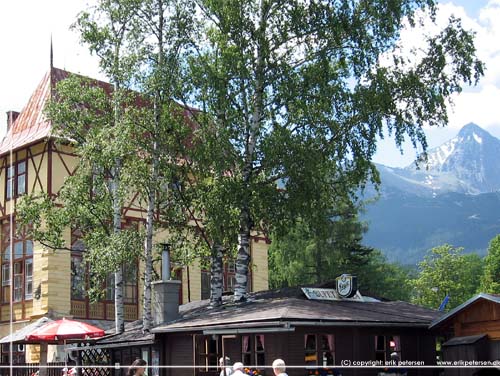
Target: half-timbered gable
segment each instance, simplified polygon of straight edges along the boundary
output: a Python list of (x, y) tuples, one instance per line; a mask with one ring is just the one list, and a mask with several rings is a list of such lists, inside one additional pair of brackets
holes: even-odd
[[(108, 281), (109, 286), (105, 300), (92, 305), (84, 293), (88, 287), (88, 267), (82, 263), (84, 249), (78, 239), (78, 229), (66, 229), (66, 244), (71, 244), (72, 250), (53, 251), (16, 233), (15, 207), (20, 197), (26, 194), (39, 192), (54, 195), (61, 189), (66, 178), (74, 172), (79, 160), (70, 144), (53, 138), (51, 123), (44, 114), (44, 110), (53, 93), (56, 84), (69, 76), (69, 72), (52, 67), (41, 81), (20, 113), (12, 111), (8, 112), (8, 126), (6, 135), (0, 143), (0, 251), (1, 255), (0, 280), (2, 284), (0, 291), (0, 337), (9, 333), (11, 317), (14, 322), (13, 329), (17, 330), (31, 321), (44, 315), (63, 316), (96, 320), (109, 321), (114, 319), (114, 311), (112, 291), (112, 281)], [(208, 281), (198, 262), (192, 265), (184, 266), (177, 273), (177, 277), (182, 280), (181, 299), (184, 303), (205, 298)], [(255, 236), (251, 246), (252, 268), (251, 291), (263, 290), (268, 288), (267, 238)], [(140, 317), (143, 286), (141, 276), (142, 265), (138, 264), (136, 268), (127, 268), (125, 315), (127, 320), (135, 320)], [(140, 226), (144, 224), (146, 214), (138, 194), (132, 192), (129, 201), (123, 209), (125, 219), (124, 226)], [(232, 288), (232, 268), (229, 264), (226, 268), (225, 287), (228, 291)], [(14, 247), (14, 270), (10, 271), (10, 246)], [(110, 90), (110, 84), (94, 80), (95, 84)], [(13, 283), (12, 315), (10, 308), (10, 287)], [(155, 236), (155, 242), (161, 242), (162, 235)]]

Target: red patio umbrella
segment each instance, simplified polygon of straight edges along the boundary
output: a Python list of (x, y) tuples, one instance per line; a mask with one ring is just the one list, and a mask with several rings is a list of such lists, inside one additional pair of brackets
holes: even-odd
[(72, 340), (94, 338), (101, 337), (105, 334), (104, 330), (82, 322), (71, 320), (63, 318), (63, 319), (47, 323), (26, 336), (26, 341), (36, 341), (40, 342), (40, 376), (44, 376), (48, 373), (46, 367), (47, 361), (47, 343), (66, 343), (66, 340)]
[(77, 339), (82, 339), (95, 338), (104, 336), (105, 331), (97, 327), (78, 321), (71, 320), (63, 318), (63, 319), (54, 321), (46, 324), (26, 336), (26, 340), (49, 342), (54, 342)]

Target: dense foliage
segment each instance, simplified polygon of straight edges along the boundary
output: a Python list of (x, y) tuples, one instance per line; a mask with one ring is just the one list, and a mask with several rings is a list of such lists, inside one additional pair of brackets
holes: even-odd
[(405, 268), (397, 264), (389, 263), (381, 252), (361, 245), (361, 239), (363, 226), (354, 219), (331, 221), (327, 238), (321, 239), (301, 221), (286, 234), (282, 236), (274, 236), (269, 252), (269, 260), (270, 266), (269, 281), (272, 288), (317, 284), (331, 284), (338, 275), (345, 273), (358, 276), (358, 287), (363, 294), (391, 299), (409, 301), (411, 296), (411, 288), (407, 280), (414, 274), (410, 268)]
[(491, 241), (488, 249), (488, 253), (484, 260), (484, 271), (481, 280), (481, 292), (491, 293), (496, 294), (500, 294), (500, 234), (493, 239)]
[(430, 250), (424, 260), (419, 263), (419, 275), (412, 283), (414, 290), (414, 296), (413, 301), (424, 306), (437, 309), (441, 304), (447, 295), (449, 299), (446, 309), (454, 308), (473, 296), (477, 292), (483, 265), (480, 257), (476, 254), (464, 254), (462, 248), (455, 248), (449, 245), (444, 245)]

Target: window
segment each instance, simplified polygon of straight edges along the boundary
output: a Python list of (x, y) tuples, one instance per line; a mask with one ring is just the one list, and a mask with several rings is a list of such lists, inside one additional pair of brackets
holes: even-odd
[(25, 260), (25, 299), (32, 299), (33, 295), (33, 259), (30, 258)]
[(138, 279), (137, 276), (138, 272), (137, 267), (137, 263), (132, 263), (123, 267), (123, 281), (124, 279), (123, 289), (124, 303), (129, 303), (133, 304), (137, 303), (137, 283)]
[(105, 300), (110, 301), (114, 301), (115, 294), (113, 293), (115, 292), (114, 290), (115, 280), (114, 273), (112, 273), (108, 275), (106, 279), (106, 287)]
[(210, 336), (196, 336), (196, 352), (198, 361), (198, 365), (201, 371), (209, 371), (215, 369), (210, 367), (218, 367), (219, 342), (218, 338)]
[[(15, 228), (13, 235), (15, 239), (11, 239), (10, 227), (10, 223), (2, 225), (2, 237), (1, 248), (3, 253), (1, 258), (2, 262), (1, 272), (2, 271), (2, 291), (1, 303), (8, 303), (12, 300), (14, 302), (20, 302), (33, 299), (33, 242), (26, 238), (26, 230)], [(13, 255), (14, 261), (12, 271), (10, 266), (11, 248), (13, 243)], [(12, 284), (12, 298), (11, 295), (11, 282)]]
[[(12, 350), (13, 364), (21, 364), (25, 363), (25, 345), (20, 345), (12, 344)], [(9, 342), (1, 345), (1, 364), (10, 364), (10, 356), (11, 352)]]
[(201, 275), (201, 298), (202, 300), (209, 299), (211, 290), (210, 287), (210, 282), (211, 276), (209, 271), (202, 270)]
[(386, 336), (376, 335), (375, 338), (375, 360), (384, 362), (388, 359), (391, 359), (391, 354), (395, 352), (400, 360), (401, 358), (401, 353), (400, 336)]
[(20, 196), (26, 193), (26, 186), (27, 182), (26, 173), (26, 161), (19, 161), (11, 166), (7, 169), (6, 184), (6, 196), (7, 200)]
[(76, 252), (72, 252), (71, 261), (71, 299), (76, 299), (81, 300), (85, 298), (86, 282), (86, 268), (83, 259), (82, 255)]
[[(114, 318), (114, 313), (109, 308), (114, 301), (115, 297), (115, 292), (114, 273), (109, 273), (104, 280), (95, 276), (95, 272), (88, 263), (85, 258), (85, 245), (82, 232), (77, 229), (72, 229), (71, 234), (71, 312), (74, 317), (90, 319), (97, 318), (96, 315), (101, 314), (91, 309), (88, 293), (89, 289), (94, 288), (103, 294), (99, 301), (99, 307), (104, 307), (104, 314), (107, 320)], [(133, 319), (133, 311), (129, 305), (137, 305), (139, 297), (138, 294), (138, 283), (139, 279), (138, 260), (123, 267), (123, 300), (128, 309), (126, 312), (127, 321)], [(124, 228), (138, 227), (134, 221), (130, 223), (124, 224)]]
[(401, 360), (401, 350), (400, 337), (398, 336), (389, 336), (389, 349), (390, 353), (389, 356), (390, 356), (394, 353), (396, 353), (399, 360)]
[(224, 291), (229, 291), (234, 292), (235, 284), (236, 284), (235, 271), (236, 273), (235, 267), (235, 263), (234, 261), (230, 261), (225, 264), (224, 272), (224, 276), (223, 287)]
[(441, 361), (444, 359), (443, 356), (443, 343), (445, 342), (445, 338), (441, 336), (440, 336), (436, 338), (436, 359), (437, 361)]
[(152, 350), (152, 355), (151, 364), (152, 366), (151, 371), (151, 375), (154, 376), (159, 376), (160, 374), (160, 368), (159, 370), (160, 362), (160, 352), (158, 348), (157, 347), (153, 347)]
[[(229, 292), (233, 292), (236, 284), (236, 265), (234, 260), (228, 260), (224, 265), (223, 288), (224, 291)], [(247, 287), (247, 292), (251, 292), (252, 280), (252, 271), (249, 267), (247, 276), (248, 280)]]
[(386, 361), (386, 357), (385, 336), (375, 336), (375, 360), (384, 362)]
[(258, 366), (262, 366), (265, 365), (265, 356), (264, 339), (264, 335), (256, 335), (255, 338), (255, 358), (256, 362), (254, 363)]
[(326, 367), (335, 365), (335, 357), (334, 336), (331, 334), (306, 334), (304, 338), (305, 358), (305, 364), (308, 366), (317, 366)]
[(14, 280), (13, 294), (14, 294), (13, 300), (14, 302), (18, 302), (22, 301), (23, 291), (23, 272), (22, 263), (17, 261), (14, 265), (14, 274), (13, 272)]
[(265, 342), (264, 335), (243, 335), (242, 338), (242, 360), (243, 364), (248, 365), (254, 365), (261, 366), (265, 365)]
[[(137, 274), (137, 263), (132, 263), (132, 264), (123, 266), (122, 270), (123, 274), (123, 295), (124, 303), (137, 304), (137, 283), (138, 279)], [(114, 273), (111, 273), (106, 277), (105, 298), (108, 301), (114, 301), (115, 295), (115, 280)]]
[(78, 300), (84, 300), (86, 296), (85, 292), (87, 288), (87, 283), (88, 269), (84, 259), (85, 246), (82, 240), (82, 232), (76, 229), (72, 229), (71, 237), (71, 299)]
[(2, 267), (2, 303), (6, 303), (10, 302), (10, 265), (8, 264), (3, 264)]
[[(229, 293), (233, 292), (236, 284), (236, 277), (235, 262), (232, 260), (224, 263), (223, 270), (223, 274), (222, 287), (224, 292)], [(210, 283), (211, 277), (210, 270), (202, 270), (201, 275), (201, 298), (202, 300), (210, 298)], [(251, 282), (251, 270), (249, 269), (248, 277), (247, 291), (250, 292), (252, 283)]]

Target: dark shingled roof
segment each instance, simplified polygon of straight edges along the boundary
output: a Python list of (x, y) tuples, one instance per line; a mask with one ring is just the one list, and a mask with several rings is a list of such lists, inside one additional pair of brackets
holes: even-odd
[(441, 327), (446, 324), (459, 313), (466, 309), (470, 306), (478, 301), (483, 300), (489, 301), (500, 305), (500, 295), (494, 294), (483, 293), (479, 293), (465, 302), (451, 310), (447, 313), (437, 318), (431, 323), (430, 328), (432, 329)]
[(481, 335), (476, 335), (460, 337), (455, 337), (444, 343), (443, 346), (454, 346), (469, 345), (473, 344), (482, 339), (487, 337), (487, 335), (485, 334), (479, 334)]
[(426, 326), (439, 317), (442, 312), (399, 301), (358, 302), (354, 301), (329, 301), (307, 300), (300, 288), (287, 288), (249, 294), (248, 302), (236, 303), (230, 302), (230, 297), (226, 297), (223, 305), (216, 308), (211, 308), (206, 300), (183, 305), (180, 309), (180, 318), (173, 322), (158, 326), (152, 330), (156, 333), (163, 332), (194, 330), (201, 330), (208, 327), (213, 328), (218, 326), (231, 327), (257, 325), (261, 326), (272, 322), (277, 323), (294, 322), (295, 325), (321, 321), (334, 325), (360, 325)]
[(115, 334), (113, 329), (107, 332), (109, 334), (96, 341), (96, 345), (103, 345), (125, 343), (140, 341), (150, 342), (154, 342), (154, 334), (142, 332), (142, 320), (138, 320), (126, 324), (124, 333), (119, 334)]

